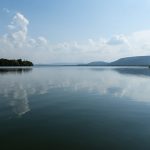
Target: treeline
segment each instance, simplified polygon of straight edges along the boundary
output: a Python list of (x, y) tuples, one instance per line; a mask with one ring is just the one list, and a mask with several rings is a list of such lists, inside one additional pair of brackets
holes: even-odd
[(29, 61), (25, 60), (24, 61), (21, 59), (13, 60), (3, 59), (4, 58), (0, 59), (0, 66), (33, 66), (33, 63)]

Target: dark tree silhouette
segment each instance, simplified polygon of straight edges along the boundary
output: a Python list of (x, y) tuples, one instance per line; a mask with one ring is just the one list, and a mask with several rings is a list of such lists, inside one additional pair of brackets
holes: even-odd
[(3, 59), (0, 59), (0, 66), (33, 66), (33, 63), (31, 62), (26, 60), (22, 61), (22, 59), (15, 60), (11, 60), (5, 59), (1, 58)]

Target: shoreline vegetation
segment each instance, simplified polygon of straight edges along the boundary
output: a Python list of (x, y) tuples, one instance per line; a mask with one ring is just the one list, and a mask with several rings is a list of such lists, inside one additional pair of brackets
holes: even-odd
[(0, 61), (0, 66), (33, 66), (33, 63), (31, 61), (19, 59), (7, 59), (1, 58)]

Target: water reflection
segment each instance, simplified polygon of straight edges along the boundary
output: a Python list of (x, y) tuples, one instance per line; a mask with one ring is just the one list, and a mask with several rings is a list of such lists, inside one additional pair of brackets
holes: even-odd
[(13, 87), (15, 88), (12, 92), (12, 93), (9, 91), (7, 91), (7, 95), (10, 94), (8, 95), (12, 95), (12, 99), (9, 103), (9, 104), (12, 108), (14, 113), (15, 113), (20, 116), (28, 112), (29, 110), (30, 112), (29, 102), (27, 93), (26, 89), (23, 88), (23, 86), (19, 85), (20, 86), (16, 85), (18, 87)]
[(1, 82), (3, 86), (4, 87), (0, 86), (0, 93), (1, 97), (3, 97), (5, 99), (7, 104), (11, 107), (12, 111), (19, 116), (23, 115), (24, 114), (29, 111), (30, 111), (29, 102), (28, 98), (27, 89), (22, 86), (24, 85), (20, 85), (22, 84), (15, 81), (10, 82), (8, 86), (8, 83), (5, 84), (4, 82)]
[(11, 73), (18, 74), (27, 73), (33, 70), (32, 69), (31, 67), (26, 67), (28, 68), (24, 67), (22, 68), (18, 67), (14, 68), (16, 67), (5, 67), (7, 68), (3, 67), (0, 67), (0, 74), (13, 74)]
[(91, 68), (91, 70), (96, 71), (100, 71), (109, 70), (116, 71), (121, 74), (132, 75), (137, 75), (137, 76), (141, 75), (146, 76), (150, 76), (150, 69), (147, 67), (110, 67), (106, 68)]
[(78, 67), (62, 68), (57, 67), (55, 68), (46, 67), (40, 68), (34, 68), (31, 73), (31, 70), (21, 71), (22, 72), (28, 72), (28, 74), (24, 74), (20, 75), (20, 73), (15, 76), (13, 70), (4, 75), (0, 73), (0, 97), (3, 97), (8, 105), (11, 106), (13, 112), (19, 116), (23, 115), (31, 110), (30, 105), (31, 97), (36, 97), (39, 95), (43, 95), (47, 94), (47, 99), (50, 99), (51, 95), (48, 93), (52, 90), (58, 91), (62, 90), (76, 92), (80, 92), (84, 91), (91, 93), (96, 93), (102, 95), (107, 95), (112, 96), (112, 101), (115, 97), (118, 98), (122, 98), (122, 97), (130, 99), (136, 101), (146, 102), (150, 102), (150, 80), (149, 76), (150, 74), (150, 70), (147, 68), (94, 68), (82, 67), (76, 68)]
[(115, 70), (120, 73), (123, 74), (135, 75), (139, 76), (140, 75), (146, 76), (150, 76), (150, 69), (144, 68), (145, 67), (141, 68), (116, 68)]

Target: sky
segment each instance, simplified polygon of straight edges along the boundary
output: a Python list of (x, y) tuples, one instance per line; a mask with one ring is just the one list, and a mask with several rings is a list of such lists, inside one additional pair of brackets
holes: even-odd
[(0, 0), (0, 57), (12, 59), (17, 58), (27, 59), (32, 61), (35, 63), (62, 63), (66, 62), (77, 63), (84, 63), (94, 61), (112, 61), (122, 57), (146, 55), (150, 55), (150, 0), (83, 0)]

